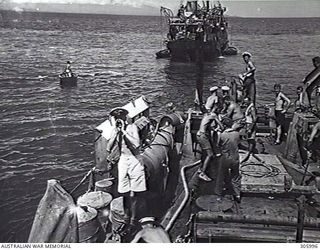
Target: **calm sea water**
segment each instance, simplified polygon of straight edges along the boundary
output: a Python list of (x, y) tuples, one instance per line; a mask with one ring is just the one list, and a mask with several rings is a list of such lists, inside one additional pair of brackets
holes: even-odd
[[(6, 17), (5, 27), (0, 28), (0, 167), (0, 242), (26, 242), (38, 203), (45, 191), (47, 179), (59, 179), (68, 190), (72, 189), (82, 177), (94, 164), (94, 127), (104, 121), (110, 109), (123, 104), (143, 94), (152, 101), (152, 115), (158, 117), (162, 113), (164, 104), (173, 100), (181, 110), (186, 110), (193, 103), (196, 74), (195, 64), (171, 63), (167, 60), (155, 60), (155, 53), (162, 48), (162, 41), (166, 34), (165, 24), (157, 17), (58, 14), (22, 13)], [(284, 92), (293, 98), (295, 90), (303, 78), (312, 68), (311, 58), (320, 53), (320, 19), (258, 19), (230, 18), (230, 40), (241, 51), (249, 50), (253, 55), (257, 70), (258, 102), (269, 103), (273, 96), (271, 91), (274, 83), (284, 84)], [(207, 89), (214, 84), (221, 85), (232, 76), (236, 76), (245, 69), (240, 55), (222, 59), (206, 64), (204, 73), (205, 95), (209, 95)], [(58, 76), (67, 60), (74, 61), (73, 68), (80, 76), (77, 88), (66, 90), (59, 87)]]

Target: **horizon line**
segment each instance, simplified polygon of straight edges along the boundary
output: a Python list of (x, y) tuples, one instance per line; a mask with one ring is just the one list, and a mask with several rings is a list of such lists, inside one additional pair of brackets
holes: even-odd
[[(157, 17), (161, 17), (160, 15), (140, 14), (111, 14), (107, 13), (89, 12), (70, 12), (56, 11), (50, 12), (52, 11), (45, 11), (29, 10), (17, 11), (10, 9), (0, 9), (0, 11), (4, 11), (13, 12), (18, 14), (27, 13), (39, 13), (58, 14), (70, 14), (89, 15), (101, 15), (120, 16), (128, 16)], [(227, 18), (243, 18), (270, 19), (294, 19), (313, 18), (320, 18), (319, 16), (309, 16), (303, 17), (299, 16), (293, 17), (280, 17), (282, 16), (276, 17), (272, 17), (264, 16), (266, 17), (260, 16), (240, 16), (234, 15), (236, 16), (230, 15), (231, 16), (226, 15)]]

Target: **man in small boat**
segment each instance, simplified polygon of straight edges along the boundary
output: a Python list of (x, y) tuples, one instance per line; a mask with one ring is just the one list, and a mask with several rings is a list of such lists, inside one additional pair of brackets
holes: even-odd
[(244, 99), (244, 103), (246, 107), (245, 114), (245, 126), (247, 137), (247, 138), (249, 145), (249, 152), (253, 152), (255, 149), (256, 144), (255, 140), (256, 136), (256, 127), (257, 117), (257, 113), (255, 105), (249, 97)]
[(214, 123), (218, 124), (222, 126), (221, 122), (219, 120), (217, 115), (213, 112), (209, 113), (204, 114), (200, 124), (200, 127), (197, 133), (197, 140), (202, 150), (203, 158), (204, 158), (202, 166), (199, 170), (198, 172), (199, 174), (199, 178), (205, 181), (209, 181), (213, 180), (211, 178), (207, 176), (206, 171), (210, 164), (212, 159), (215, 157), (219, 157), (221, 155), (217, 146), (217, 137), (216, 133), (212, 133), (211, 127)]
[(248, 52), (244, 52), (242, 55), (244, 61), (246, 65), (246, 71), (242, 74), (239, 75), (239, 78), (243, 81), (244, 91), (244, 98), (249, 97), (255, 104), (256, 98), (256, 90), (255, 73), (256, 68), (251, 60), (252, 55)]
[(137, 126), (132, 123), (130, 124), (127, 119), (128, 111), (122, 108), (115, 108), (109, 114), (114, 117), (116, 121), (116, 127), (113, 129), (111, 137), (107, 145), (107, 151), (110, 152), (115, 142), (120, 144), (120, 156), (118, 164), (118, 191), (123, 197), (125, 215), (126, 219), (131, 225), (135, 225), (138, 217), (137, 212), (138, 203), (143, 209), (144, 207), (145, 201), (143, 197), (145, 191), (147, 190), (146, 185), (146, 181), (144, 165), (139, 161), (139, 152), (140, 140)]
[(240, 203), (241, 197), (241, 177), (239, 169), (240, 165), (239, 159), (240, 129), (239, 127), (232, 128), (232, 122), (229, 120), (225, 120), (223, 124), (224, 124), (227, 129), (220, 134), (219, 139), (218, 145), (221, 151), (222, 155), (220, 159), (219, 158), (220, 163), (218, 166), (217, 177), (215, 187), (215, 192), (218, 196), (218, 201), (220, 201), (223, 193), (224, 182), (231, 187), (234, 200)]
[(291, 102), (281, 91), (281, 85), (279, 84), (275, 84), (274, 86), (274, 90), (276, 94), (275, 101), (275, 113), (276, 129), (277, 131), (276, 136), (275, 145), (279, 145), (281, 142), (281, 138), (283, 130), (283, 127), (285, 123), (285, 114), (289, 108), (291, 104)]
[(238, 104), (234, 101), (231, 100), (230, 96), (225, 96), (223, 99), (223, 109), (221, 112), (221, 114), (222, 120), (227, 119), (231, 120), (233, 122), (233, 126), (240, 127), (241, 129), (244, 125), (244, 115), (239, 104)]
[(71, 62), (69, 61), (68, 60), (65, 68), (64, 73), (66, 77), (72, 77), (73, 75), (71, 68)]
[(168, 234), (161, 226), (156, 224), (154, 218), (152, 217), (147, 217), (140, 219), (140, 223), (142, 228), (135, 236), (131, 243), (172, 243)]
[(216, 86), (214, 86), (210, 88), (210, 92), (211, 94), (207, 99), (205, 106), (206, 110), (209, 112), (210, 112), (217, 107), (219, 101), (218, 92), (218, 87)]

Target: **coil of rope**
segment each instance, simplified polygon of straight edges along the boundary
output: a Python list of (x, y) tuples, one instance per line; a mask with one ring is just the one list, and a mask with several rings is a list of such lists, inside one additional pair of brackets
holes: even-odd
[[(247, 162), (242, 164), (241, 163), (240, 170), (243, 176), (244, 175), (252, 177), (259, 178), (274, 177), (280, 174), (280, 170), (277, 168), (271, 165), (265, 164), (264, 162), (256, 163), (251, 162)], [(258, 169), (260, 170), (246, 170), (245, 168), (252, 165), (263, 167), (264, 169), (265, 170)]]

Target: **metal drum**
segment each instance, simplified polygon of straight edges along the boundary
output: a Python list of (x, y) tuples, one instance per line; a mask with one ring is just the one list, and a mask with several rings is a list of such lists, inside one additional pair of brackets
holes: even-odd
[(97, 242), (98, 236), (99, 231), (100, 227), (97, 217), (98, 212), (93, 208), (88, 207), (80, 208), (82, 207), (77, 207), (78, 228), (79, 236), (79, 242), (82, 243), (93, 243)]
[(103, 228), (107, 227), (107, 223), (109, 215), (109, 205), (112, 200), (112, 198), (111, 194), (104, 192), (100, 191), (96, 191), (94, 192), (90, 192), (83, 195), (78, 198), (77, 204), (80, 206), (87, 206), (96, 209), (98, 212), (98, 220), (99, 220), (102, 227)]
[(123, 197), (120, 197), (113, 200), (110, 205), (110, 213), (109, 220), (110, 220), (112, 224), (112, 228), (113, 232), (118, 232), (121, 228), (123, 226), (127, 223), (129, 222), (127, 221), (126, 220), (123, 205)]
[(113, 190), (113, 182), (111, 180), (107, 179), (102, 179), (104, 180), (97, 181), (95, 184), (95, 191), (102, 191), (108, 193), (114, 193), (112, 192)]

